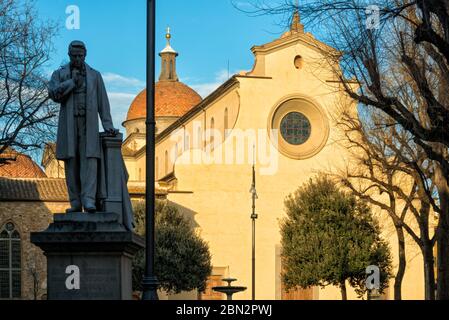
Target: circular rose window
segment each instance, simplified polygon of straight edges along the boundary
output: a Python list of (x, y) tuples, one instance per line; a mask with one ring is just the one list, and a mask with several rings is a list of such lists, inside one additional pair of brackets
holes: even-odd
[(295, 159), (307, 159), (313, 156), (322, 150), (326, 144), (329, 136), (329, 124), (324, 111), (317, 103), (310, 99), (303, 97), (292, 97), (284, 99), (274, 107), (269, 118), (270, 139), (281, 153), (290, 158)]
[(310, 138), (311, 132), (311, 125), (309, 120), (302, 113), (298, 112), (291, 112), (286, 115), (282, 120), (280, 125), (280, 129), (282, 137), (289, 143), (293, 145), (299, 145), (303, 144)]

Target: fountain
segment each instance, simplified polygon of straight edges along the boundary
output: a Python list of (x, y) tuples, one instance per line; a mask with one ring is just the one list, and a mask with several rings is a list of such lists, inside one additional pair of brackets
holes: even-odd
[(246, 287), (238, 286), (232, 286), (231, 283), (237, 281), (237, 279), (230, 278), (221, 279), (229, 284), (226, 286), (217, 286), (212, 288), (212, 290), (222, 293), (226, 294), (227, 298), (227, 300), (232, 300), (232, 298), (233, 294), (245, 291), (247, 289)]

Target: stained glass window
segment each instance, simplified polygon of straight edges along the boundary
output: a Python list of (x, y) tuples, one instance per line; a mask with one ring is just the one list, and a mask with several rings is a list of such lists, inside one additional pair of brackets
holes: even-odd
[(21, 251), (20, 234), (15, 228), (14, 224), (8, 222), (4, 227), (0, 229), (0, 299), (15, 299), (21, 297)]
[(309, 120), (302, 113), (296, 112), (291, 112), (284, 117), (281, 122), (280, 129), (282, 137), (290, 144), (295, 145), (299, 145), (303, 144), (310, 138), (311, 132), (311, 125)]

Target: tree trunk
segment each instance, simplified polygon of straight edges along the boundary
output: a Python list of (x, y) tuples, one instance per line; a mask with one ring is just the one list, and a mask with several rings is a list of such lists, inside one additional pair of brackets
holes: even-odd
[(435, 284), (435, 280), (434, 261), (433, 248), (430, 242), (426, 242), (423, 246), (424, 268), (425, 290), (425, 300), (435, 300), (435, 291), (436, 287)]
[(437, 240), (437, 262), (438, 266), (437, 283), (437, 294), (438, 300), (449, 300), (449, 233), (449, 215), (448, 211), (449, 207), (449, 196), (447, 193), (444, 197), (440, 197), (442, 213), (440, 217), (441, 230), (439, 236)]
[(437, 264), (438, 268), (437, 275), (437, 300), (449, 300), (449, 189), (447, 181), (442, 172), (441, 168), (437, 166), (435, 174), (435, 180), (439, 195), (441, 213), (439, 219), (440, 233), (437, 239)]
[(347, 293), (345, 281), (342, 281), (340, 284), (341, 293), (342, 297), (342, 300), (347, 300)]
[(399, 227), (394, 227), (396, 228), (396, 232), (398, 239), (398, 257), (399, 261), (398, 268), (394, 281), (394, 300), (402, 300), (402, 283), (405, 273), (407, 261), (406, 263), (406, 256), (405, 241), (404, 232), (403, 228)]
[(435, 300), (435, 292), (436, 288), (435, 279), (435, 272), (434, 268), (435, 264), (435, 259), (433, 249), (434, 245), (430, 238), (429, 218), (431, 210), (431, 206), (423, 189), (419, 188), (418, 194), (421, 200), (421, 206), (419, 211), (421, 219), (419, 222), (421, 237), (422, 242), (419, 245), (421, 249), (423, 257), (424, 267), (425, 298), (425, 300)]

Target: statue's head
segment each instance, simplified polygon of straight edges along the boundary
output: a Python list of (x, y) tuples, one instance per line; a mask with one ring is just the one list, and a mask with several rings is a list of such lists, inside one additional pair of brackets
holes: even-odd
[(74, 41), (70, 43), (68, 53), (70, 58), (70, 62), (71, 66), (77, 68), (81, 68), (84, 64), (87, 53), (87, 51), (86, 47), (84, 43), (80, 41)]

